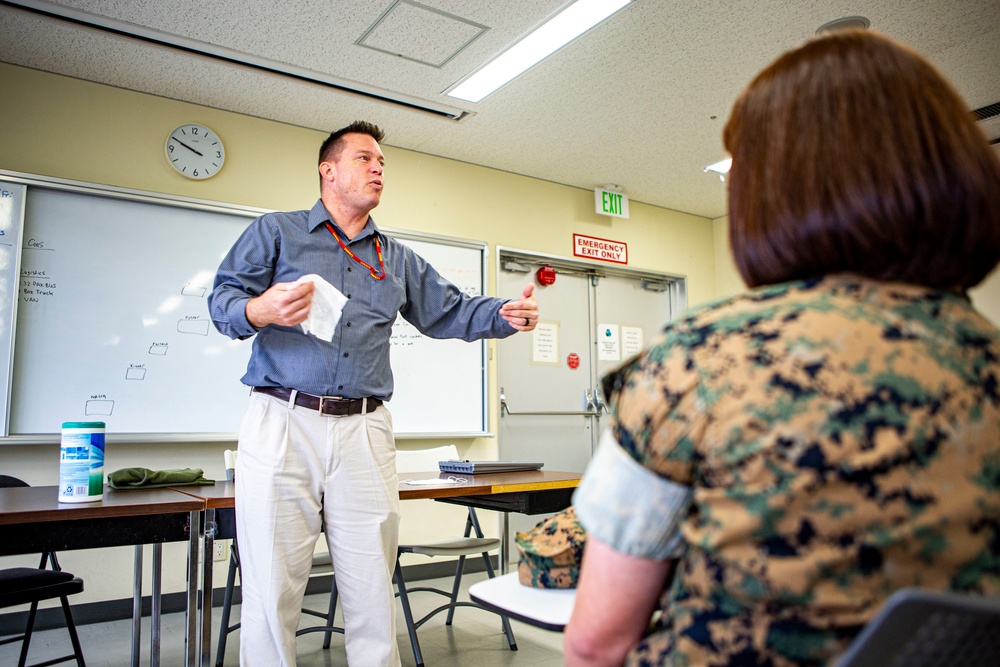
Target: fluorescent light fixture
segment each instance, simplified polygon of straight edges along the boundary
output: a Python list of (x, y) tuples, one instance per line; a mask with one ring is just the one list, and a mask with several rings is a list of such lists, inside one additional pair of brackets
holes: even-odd
[(632, 0), (576, 0), (469, 77), (445, 93), (446, 95), (471, 102), (478, 102), (517, 76), (591, 28), (597, 25), (630, 2)]
[(711, 165), (707, 166), (702, 170), (705, 172), (712, 171), (722, 175), (726, 174), (730, 170), (732, 163), (732, 158), (730, 157)]

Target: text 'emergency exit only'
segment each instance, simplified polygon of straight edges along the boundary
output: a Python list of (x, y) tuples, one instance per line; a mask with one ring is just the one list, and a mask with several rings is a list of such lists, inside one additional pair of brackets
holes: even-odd
[(628, 264), (627, 249), (627, 243), (577, 234), (573, 234), (574, 256), (622, 264)]

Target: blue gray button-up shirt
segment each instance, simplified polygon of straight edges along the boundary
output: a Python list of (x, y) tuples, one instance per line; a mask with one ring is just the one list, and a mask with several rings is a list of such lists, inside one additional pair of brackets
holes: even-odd
[[(252, 386), (283, 386), (314, 394), (353, 398), (374, 397), (389, 401), (394, 389), (389, 359), (392, 325), (399, 313), (422, 333), (434, 338), (459, 338), (467, 341), (506, 337), (516, 332), (498, 313), (505, 300), (464, 294), (411, 249), (379, 231), (370, 217), (364, 229), (350, 242), (339, 227), (334, 228), (356, 256), (378, 269), (379, 265), (374, 240), (377, 236), (382, 247), (386, 278), (375, 281), (367, 269), (349, 256), (323, 224), (332, 219), (320, 200), (310, 211), (268, 213), (251, 223), (221, 263), (209, 301), (210, 314), (218, 330), (229, 337), (243, 339), (256, 335), (243, 383)], [(268, 326), (258, 330), (246, 320), (246, 303), (275, 283), (291, 282), (310, 272), (318, 274), (348, 297), (332, 343), (304, 334), (301, 327)]]

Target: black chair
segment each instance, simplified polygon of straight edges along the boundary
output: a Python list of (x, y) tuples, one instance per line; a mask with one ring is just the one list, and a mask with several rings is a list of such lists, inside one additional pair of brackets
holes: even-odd
[[(22, 641), (18, 667), (25, 667), (37, 613), (38, 603), (44, 600), (59, 598), (65, 618), (74, 653), (40, 663), (32, 667), (43, 667), (73, 660), (81, 667), (86, 666), (67, 596), (82, 592), (84, 588), (82, 579), (61, 570), (55, 552), (44, 552), (38, 568), (17, 567), (0, 570), (0, 609), (30, 603), (26, 629), (23, 634), (0, 640), (0, 645), (18, 641)], [(16, 478), (0, 474), (0, 487), (28, 487), (28, 484)], [(48, 564), (52, 569), (46, 569)]]
[(901, 590), (892, 595), (856, 638), (837, 663), (837, 667), (992, 667), (1000, 663), (1000, 598), (935, 592), (911, 588)]

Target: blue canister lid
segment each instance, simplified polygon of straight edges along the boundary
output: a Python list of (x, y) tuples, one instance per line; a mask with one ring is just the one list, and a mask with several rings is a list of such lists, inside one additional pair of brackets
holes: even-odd
[(106, 426), (104, 422), (64, 422), (61, 428), (94, 429), (99, 428), (103, 430)]

